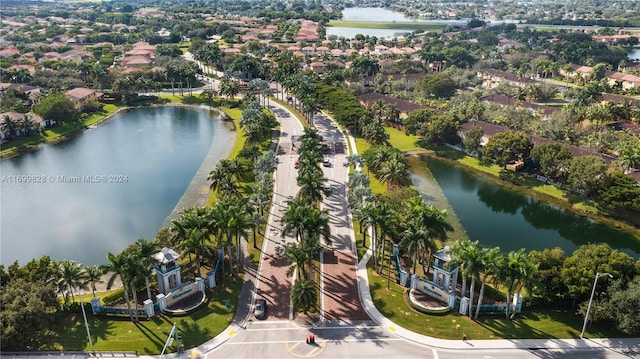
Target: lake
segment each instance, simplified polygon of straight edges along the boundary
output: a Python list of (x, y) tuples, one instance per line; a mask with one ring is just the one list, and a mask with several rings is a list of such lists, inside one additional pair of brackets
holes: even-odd
[(152, 239), (171, 215), (175, 215), (183, 208), (190, 207), (206, 198), (206, 175), (220, 158), (226, 157), (235, 140), (235, 135), (219, 117), (217, 111), (203, 108), (173, 107), (135, 108), (115, 114), (111, 119), (66, 141), (53, 145), (43, 145), (38, 150), (0, 161), (1, 184), (0, 189), (1, 252), (0, 263), (7, 265), (16, 260), (23, 264), (33, 258), (49, 255), (54, 259), (70, 259), (89, 265), (106, 263), (106, 252), (119, 252), (141, 237)]
[[(466, 21), (460, 20), (419, 20), (408, 18), (401, 13), (378, 7), (353, 7), (344, 9), (342, 13), (343, 16), (342, 20), (347, 21), (380, 22), (413, 23), (444, 24), (452, 25), (459, 24), (466, 24)], [(406, 32), (412, 33), (411, 29), (401, 30), (403, 29), (386, 29), (364, 28), (334, 27), (330, 26), (325, 28), (327, 36), (333, 35), (350, 39), (354, 38), (358, 34), (373, 36), (380, 38), (391, 38), (396, 37)]]
[[(541, 201), (531, 196), (527, 196), (504, 188), (493, 182), (441, 160), (427, 157), (424, 162), (435, 178), (437, 185), (421, 171), (415, 171), (413, 181), (419, 192), (429, 200), (434, 194), (433, 187), (439, 187), (470, 239), (475, 240), (486, 246), (499, 246), (503, 252), (524, 248), (528, 250), (541, 250), (547, 248), (561, 247), (568, 256), (580, 245), (592, 243), (608, 243), (611, 247), (622, 251), (637, 259), (640, 258), (640, 242), (631, 235), (587, 218), (579, 216), (567, 210)], [(437, 203), (438, 208), (447, 207)]]
[(631, 60), (640, 61), (640, 47), (635, 47), (628, 53), (627, 58)]

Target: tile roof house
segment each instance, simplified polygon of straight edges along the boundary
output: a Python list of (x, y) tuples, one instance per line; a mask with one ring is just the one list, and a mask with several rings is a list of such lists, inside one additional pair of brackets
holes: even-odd
[(64, 93), (74, 104), (75, 108), (81, 108), (83, 105), (92, 100), (98, 100), (102, 97), (103, 93), (94, 89), (84, 88), (79, 87), (69, 90), (65, 91)]

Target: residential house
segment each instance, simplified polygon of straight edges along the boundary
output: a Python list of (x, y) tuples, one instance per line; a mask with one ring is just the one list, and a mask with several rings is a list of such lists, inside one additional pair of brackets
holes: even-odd
[[(49, 120), (44, 120), (41, 116), (31, 113), (26, 114), (22, 113), (14, 112), (6, 112), (4, 113), (0, 113), (0, 141), (7, 141), (9, 133), (5, 133), (6, 130), (4, 125), (6, 117), (15, 122), (21, 121), (25, 116), (31, 119), (35, 129), (45, 128), (53, 125), (53, 121)], [(22, 130), (18, 130), (15, 135), (19, 136), (23, 135)]]
[(84, 88), (78, 87), (80, 88), (76, 88), (68, 90), (63, 93), (73, 102), (75, 107), (79, 109), (85, 104), (90, 101), (95, 100), (99, 100), (103, 95), (103, 93), (94, 89)]

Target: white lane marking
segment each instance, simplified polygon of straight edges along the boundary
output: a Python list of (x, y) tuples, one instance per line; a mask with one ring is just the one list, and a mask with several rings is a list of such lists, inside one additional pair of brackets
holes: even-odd
[(439, 359), (439, 357), (436, 349), (432, 349), (432, 351), (434, 359)]
[[(374, 339), (359, 339), (353, 338), (355, 339), (340, 339), (332, 340), (334, 339), (327, 340), (323, 340), (323, 342), (330, 343), (334, 342), (338, 343), (351, 342), (355, 342), (362, 343), (366, 342), (393, 341), (405, 341), (405, 339), (399, 338)], [(284, 344), (299, 343), (302, 341), (296, 340), (291, 340), (289, 341), (258, 341), (250, 342), (246, 341), (232, 342), (226, 342), (225, 345), (243, 345), (266, 344)]]

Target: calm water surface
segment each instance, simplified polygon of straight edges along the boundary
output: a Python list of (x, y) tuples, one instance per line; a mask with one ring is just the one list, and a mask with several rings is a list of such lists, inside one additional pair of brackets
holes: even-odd
[[(566, 210), (503, 188), (496, 184), (439, 160), (427, 157), (426, 163), (470, 238), (488, 246), (499, 246), (504, 252), (523, 248), (530, 250), (541, 250), (546, 248), (561, 247), (568, 255), (580, 245), (591, 243), (607, 243), (612, 247), (631, 255), (636, 259), (640, 257), (640, 244), (633, 236), (586, 218), (578, 216)], [(422, 194), (428, 195), (428, 178), (417, 177), (416, 185)]]
[[(0, 189), (0, 262), (6, 265), (18, 260), (22, 264), (33, 258), (49, 255), (54, 259), (72, 259), (87, 265), (105, 263), (107, 251), (118, 252), (141, 237), (152, 239), (161, 227), (163, 222), (179, 202), (204, 160), (216, 154), (225, 155), (232, 144), (235, 137), (214, 112), (204, 109), (177, 107), (159, 107), (132, 110), (116, 114), (112, 120), (60, 144), (43, 146), (38, 150), (18, 157), (0, 161), (0, 172), (4, 179), (23, 175), (42, 176), (46, 183), (2, 183)], [(102, 183), (89, 183), (85, 181), (97, 179)], [(110, 180), (109, 175), (116, 183), (103, 183)]]

